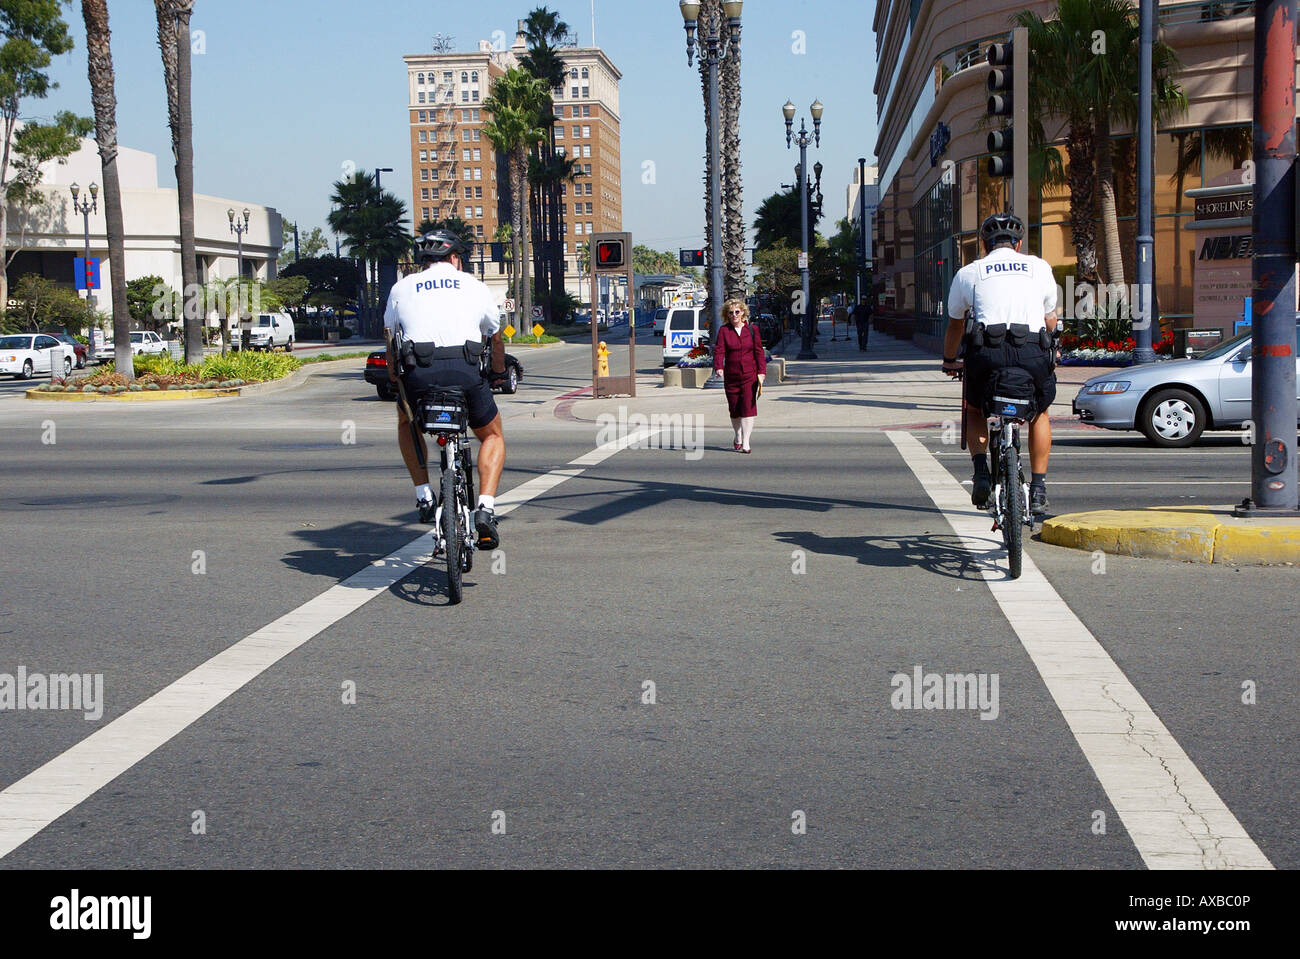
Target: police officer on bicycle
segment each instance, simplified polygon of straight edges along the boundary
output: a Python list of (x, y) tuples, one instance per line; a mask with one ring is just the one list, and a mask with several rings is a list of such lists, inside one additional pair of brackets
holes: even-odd
[[(412, 404), (433, 388), (459, 387), (466, 393), (469, 425), (481, 443), (478, 465), (480, 498), (474, 517), (478, 549), (491, 550), (500, 546), (494, 508), (496, 495), (505, 460), (505, 446), (502, 423), (489, 381), (480, 374), (484, 337), (490, 337), (492, 380), (505, 376), (505, 353), (501, 338), (498, 307), (488, 287), (462, 269), (470, 246), (449, 230), (439, 230), (421, 235), (415, 242), (416, 261), (428, 267), (399, 281), (390, 292), (385, 315), (385, 329), (391, 332), (388, 349), (388, 375), (395, 384), (400, 376), (407, 400)], [(436, 497), (416, 448), (417, 437), (427, 464), (425, 437), (412, 432), (404, 404), (398, 403), (399, 449), (415, 486), (420, 522), (428, 524), (436, 520)]]
[[(1057, 288), (1051, 268), (1045, 260), (1020, 253), (1025, 231), (1023, 222), (1013, 214), (999, 213), (988, 217), (979, 229), (986, 256), (963, 267), (954, 278), (948, 299), (950, 321), (946, 335), (942, 371), (953, 377), (965, 373), (964, 400), (968, 408), (966, 437), (974, 466), (972, 504), (985, 508), (993, 486), (987, 457), (988, 429), (985, 401), (987, 387), (998, 370), (1016, 366), (1032, 375), (1036, 415), (1028, 428), (1031, 470), (1030, 513), (1041, 515), (1048, 505), (1045, 483), (1052, 441), (1048, 411), (1056, 396), (1054, 332), (1057, 326)], [(959, 349), (965, 346), (965, 360), (959, 359)]]

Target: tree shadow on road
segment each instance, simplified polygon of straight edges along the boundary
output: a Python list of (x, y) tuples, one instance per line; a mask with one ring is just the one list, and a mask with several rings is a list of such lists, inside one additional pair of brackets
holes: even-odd
[(850, 557), (867, 566), (900, 569), (920, 568), (945, 577), (971, 581), (985, 581), (985, 572), (994, 572), (994, 579), (1006, 578), (998, 563), (1005, 555), (1001, 542), (989, 539), (978, 541), (981, 546), (987, 545), (987, 549), (972, 551), (961, 537), (950, 534), (921, 534), (904, 536), (870, 537), (857, 536), (829, 537), (806, 531), (786, 531), (773, 534), (780, 542), (821, 555), (838, 555)]

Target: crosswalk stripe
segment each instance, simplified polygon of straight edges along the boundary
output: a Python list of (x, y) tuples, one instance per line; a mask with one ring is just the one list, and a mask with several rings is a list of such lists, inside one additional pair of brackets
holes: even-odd
[[(327, 629), (358, 610), (424, 565), (431, 556), (434, 535), (430, 531), (214, 656), (131, 710), (0, 792), (0, 860), (169, 741), (284, 658)], [(501, 517), (630, 446), (639, 444), (660, 430), (642, 429), (594, 449), (565, 467), (535, 478), (499, 496), (494, 510)]]
[[(1020, 580), (1005, 579), (1002, 569), (983, 568), (986, 583), (1034, 664), (1145, 863), (1152, 869), (1269, 869), (1274, 868), (1127, 677), (1026, 554)], [(905, 432), (886, 433), (946, 521), (974, 554), (986, 552), (989, 536), (987, 515), (970, 506), (970, 495), (915, 437)]]

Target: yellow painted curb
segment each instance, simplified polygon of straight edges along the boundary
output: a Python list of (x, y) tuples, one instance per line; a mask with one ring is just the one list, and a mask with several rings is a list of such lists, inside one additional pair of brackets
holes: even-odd
[(1203, 507), (1175, 507), (1144, 510), (1104, 511), (1062, 515), (1043, 523), (1041, 541), (1054, 545), (1092, 552), (1210, 564), (1261, 565), (1300, 563), (1300, 519), (1239, 519), (1226, 509)]
[(52, 393), (33, 389), (25, 391), (26, 399), (43, 401), (84, 402), (104, 401), (109, 402), (139, 402), (168, 401), (230, 397), (237, 397), (241, 394), (239, 387), (225, 390), (218, 389), (200, 390), (146, 391), (111, 394), (87, 393)]

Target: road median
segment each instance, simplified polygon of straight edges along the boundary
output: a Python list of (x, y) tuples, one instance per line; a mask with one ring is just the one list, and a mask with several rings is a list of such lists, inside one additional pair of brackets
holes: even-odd
[(1044, 543), (1085, 551), (1206, 564), (1249, 565), (1283, 565), (1300, 563), (1300, 519), (1241, 518), (1233, 516), (1231, 506), (1189, 506), (1068, 514), (1044, 521), (1041, 538)]

